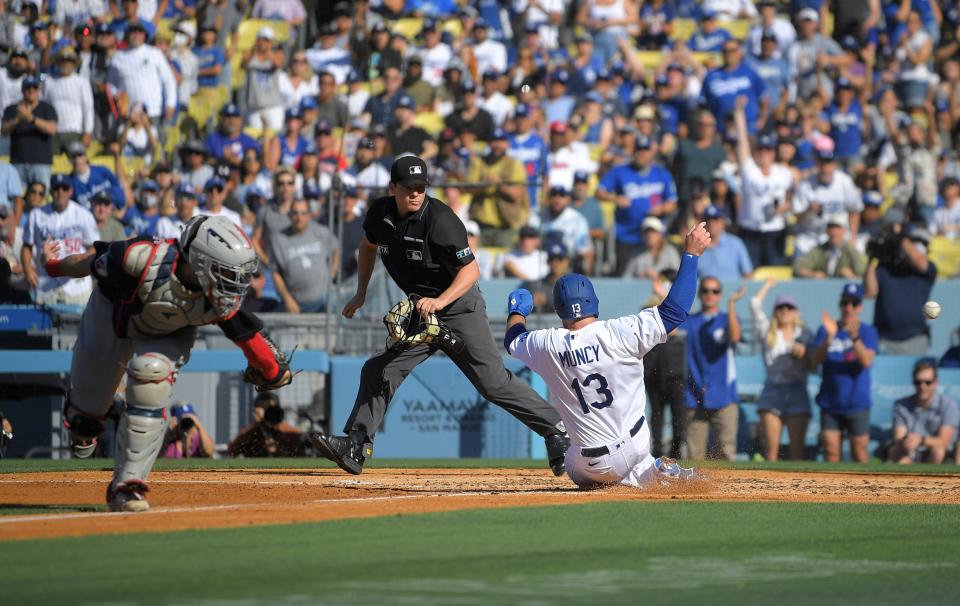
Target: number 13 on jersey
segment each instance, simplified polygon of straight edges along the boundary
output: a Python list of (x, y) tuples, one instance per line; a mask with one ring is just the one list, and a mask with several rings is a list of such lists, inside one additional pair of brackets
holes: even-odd
[[(577, 395), (581, 407), (584, 414), (590, 414), (590, 407), (597, 409), (602, 409), (608, 407), (613, 404), (614, 397), (609, 388), (608, 380), (602, 375), (598, 373), (594, 373), (585, 377), (582, 386), (579, 380), (575, 378), (570, 385)], [(588, 404), (584, 395), (584, 388), (592, 388), (603, 400), (592, 402)], [(590, 387), (596, 382), (596, 387)]]

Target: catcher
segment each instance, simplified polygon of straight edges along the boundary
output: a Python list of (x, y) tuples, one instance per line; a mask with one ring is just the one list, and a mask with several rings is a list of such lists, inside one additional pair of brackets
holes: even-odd
[(391, 342), (385, 350), (376, 354), (364, 364), (357, 400), (345, 428), (346, 436), (329, 436), (317, 432), (309, 437), (319, 453), (336, 462), (345, 472), (360, 474), (366, 458), (372, 454), (372, 442), (396, 390), (411, 370), (441, 347), (486, 399), (499, 405), (545, 439), (550, 467), (557, 476), (564, 472), (564, 455), (569, 443), (558, 413), (524, 383), (507, 370), (490, 331), (484, 301), (476, 284), (480, 276), (477, 262), (467, 242), (464, 224), (442, 201), (426, 196), (427, 168), (423, 160), (412, 155), (397, 159), (391, 168), (390, 195), (373, 201), (364, 220), (364, 235), (358, 250), (358, 283), (356, 295), (345, 305), (342, 314), (349, 319), (363, 306), (378, 252), (391, 278), (412, 298), (397, 305), (385, 318)]
[(59, 246), (51, 241), (44, 245), (44, 267), (51, 276), (93, 277), (96, 285), (84, 310), (70, 370), (70, 388), (64, 406), (64, 423), (70, 433), (72, 451), (79, 459), (91, 456), (108, 417), (115, 390), (126, 372), (126, 406), (117, 429), (113, 478), (107, 490), (107, 503), (112, 511), (141, 511), (148, 510), (146, 478), (162, 446), (166, 425), (166, 410), (180, 368), (188, 360), (199, 325), (215, 324), (242, 349), (249, 363), (243, 377), (261, 389), (275, 389), (291, 383), (292, 375), (285, 357), (263, 333), (263, 324), (256, 316), (239, 308), (258, 262), (249, 238), (226, 217), (197, 216), (186, 223), (179, 241), (143, 237), (117, 242), (95, 242), (94, 252), (59, 258)]

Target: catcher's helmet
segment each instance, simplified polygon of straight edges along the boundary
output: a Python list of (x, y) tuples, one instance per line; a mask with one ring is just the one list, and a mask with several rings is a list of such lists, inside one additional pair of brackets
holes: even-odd
[(593, 316), (599, 317), (599, 301), (591, 281), (586, 276), (579, 274), (568, 274), (558, 279), (553, 288), (553, 305), (556, 312), (561, 319), (570, 320)]
[(242, 230), (226, 217), (200, 215), (191, 219), (185, 224), (179, 242), (180, 249), (185, 255), (211, 304), (226, 314), (238, 309), (259, 263), (252, 245)]

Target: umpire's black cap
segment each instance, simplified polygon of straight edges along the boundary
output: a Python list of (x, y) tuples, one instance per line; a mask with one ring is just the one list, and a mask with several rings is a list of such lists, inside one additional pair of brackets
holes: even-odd
[(429, 182), (427, 178), (427, 165), (422, 159), (416, 156), (404, 156), (396, 160), (391, 167), (391, 182), (404, 186), (427, 185)]

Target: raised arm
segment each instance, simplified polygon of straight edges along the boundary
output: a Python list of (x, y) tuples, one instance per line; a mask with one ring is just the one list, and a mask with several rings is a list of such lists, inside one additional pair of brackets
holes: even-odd
[(742, 329), (735, 309), (736, 303), (746, 294), (746, 286), (741, 286), (738, 290), (731, 294), (729, 298), (729, 305), (728, 334), (730, 344), (734, 346), (741, 341), (742, 335)]
[(751, 156), (750, 144), (745, 115), (745, 109), (748, 100), (746, 96), (737, 96), (735, 103), (734, 118), (737, 141), (736, 148), (738, 165), (743, 166)]
[(705, 227), (706, 223), (702, 222), (690, 229), (685, 238), (685, 247), (676, 278), (668, 294), (660, 304), (658, 310), (666, 332), (669, 333), (684, 322), (692, 306), (696, 294), (698, 259), (710, 243), (711, 238)]

